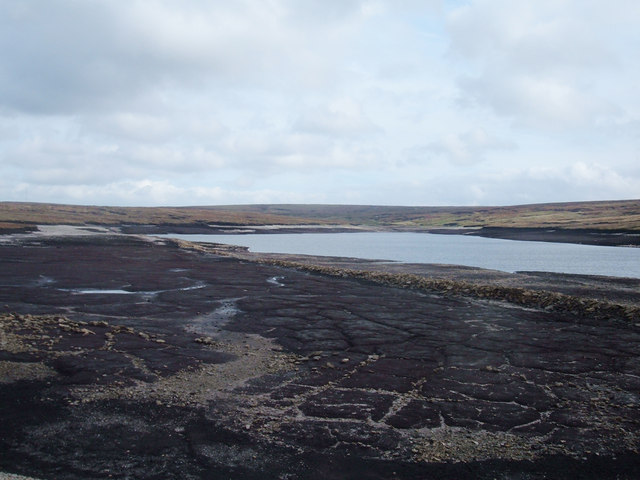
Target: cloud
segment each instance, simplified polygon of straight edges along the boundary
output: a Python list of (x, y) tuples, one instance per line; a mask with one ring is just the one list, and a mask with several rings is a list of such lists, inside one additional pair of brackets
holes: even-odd
[(521, 125), (538, 129), (563, 129), (595, 124), (602, 119), (614, 118), (624, 112), (625, 106), (612, 87), (618, 76), (629, 66), (631, 51), (620, 47), (632, 35), (637, 42), (638, 36), (623, 28), (617, 31), (614, 24), (624, 13), (640, 21), (640, 9), (632, 2), (623, 1), (610, 6), (599, 2), (568, 0), (560, 2), (545, 0), (534, 3), (478, 0), (450, 12), (447, 24), (451, 37), (451, 53), (471, 61), (467, 72), (461, 73), (458, 80), (463, 102), (489, 107), (497, 113), (511, 118)]
[(0, 105), (11, 110), (38, 113), (67, 113), (107, 107), (115, 102), (130, 98), (133, 93), (141, 92), (150, 79), (159, 74), (160, 63), (137, 57), (130, 32), (120, 21), (122, 12), (112, 8), (105, 2), (74, 2), (58, 0), (14, 3), (4, 1), (0, 6), (0, 46), (5, 53), (2, 63), (3, 73), (0, 82)]
[(391, 0), (284, 0), (224, 2), (220, 0), (134, 0), (129, 2), (61, 0), (0, 2), (0, 198), (86, 203), (172, 204), (306, 201), (398, 204), (511, 203), (518, 201), (637, 197), (640, 107), (637, 91), (640, 69), (633, 46), (640, 42), (640, 2), (624, 0), (606, 4), (595, 0), (488, 1)]
[(150, 177), (178, 177), (218, 170), (225, 166), (225, 160), (221, 155), (198, 146), (180, 146), (173, 144), (163, 144), (159, 145), (122, 142), (118, 144), (99, 142), (95, 140), (90, 142), (71, 136), (61, 135), (57, 138), (36, 137), (28, 141), (20, 142), (12, 148), (6, 148), (3, 153), (3, 166), (23, 169), (22, 179), (35, 184), (70, 185), (94, 185), (130, 179), (134, 181)]
[(199, 89), (250, 86), (276, 88), (300, 82), (317, 82), (317, 77), (335, 78), (342, 54), (351, 37), (357, 34), (363, 14), (359, 2), (306, 2), (304, 8), (292, 1), (254, 2), (236, 2), (189, 0), (177, 3), (154, 0), (121, 3), (99, 0), (88, 3), (69, 0), (38, 0), (17, 5), (7, 1), (0, 4), (0, 46), (5, 53), (0, 84), (0, 105), (19, 111), (50, 113), (64, 113), (100, 110), (109, 111), (127, 101), (140, 102), (153, 101), (156, 93), (172, 87)]
[(622, 110), (601, 98), (595, 98), (586, 92), (558, 79), (514, 75), (508, 78), (502, 75), (492, 75), (488, 74), (479, 78), (461, 77), (459, 84), (468, 97), (479, 104), (487, 104), (499, 114), (514, 118), (516, 122), (525, 126), (546, 129), (560, 129), (591, 124), (595, 125), (600, 118), (613, 116)]
[(606, 166), (595, 163), (576, 162), (569, 166), (567, 178), (570, 182), (578, 186), (592, 188), (597, 191), (610, 192), (615, 192), (626, 191), (630, 195), (637, 194), (640, 190), (640, 182), (637, 178), (633, 178), (620, 174), (616, 170)]
[(524, 167), (514, 166), (501, 172), (497, 171), (490, 172), (477, 178), (475, 183), (481, 186), (486, 193), (486, 197), (497, 198), (499, 204), (530, 203), (540, 202), (539, 198), (545, 198), (547, 202), (584, 200), (584, 192), (589, 191), (589, 200), (611, 200), (625, 198), (636, 198), (640, 188), (640, 178), (627, 176), (622, 171), (596, 162), (587, 162), (577, 161), (565, 165), (560, 163), (553, 166), (532, 166)]
[(424, 150), (428, 153), (444, 156), (447, 160), (456, 165), (467, 165), (476, 164), (484, 161), (487, 154), (494, 151), (512, 150), (516, 148), (515, 144), (490, 135), (482, 128), (478, 128), (459, 134), (450, 133), (435, 141), (427, 145)]
[(136, 141), (150, 142), (165, 141), (174, 135), (176, 125), (168, 118), (162, 115), (157, 115), (141, 112), (119, 112), (109, 115), (102, 116), (94, 120), (93, 127), (99, 129), (103, 134), (107, 134), (114, 137)]
[(562, 1), (540, 0), (535, 3), (513, 2), (506, 0), (477, 0), (454, 10), (449, 15), (447, 25), (451, 35), (453, 52), (485, 62), (505, 62), (518, 71), (533, 74), (567, 71), (576, 68), (610, 67), (618, 62), (617, 56), (607, 40), (593, 35), (594, 19), (601, 21), (617, 6), (597, 6), (592, 2), (569, 0)]
[(330, 168), (340, 171), (373, 167), (380, 162), (374, 146), (368, 146), (352, 140), (350, 137), (344, 138), (340, 136), (313, 134), (306, 132), (281, 132), (273, 133), (257, 131), (249, 131), (231, 140), (222, 154), (242, 161), (245, 170), (250, 170), (249, 174), (266, 175), (276, 175), (291, 171), (304, 172), (309, 175), (315, 175), (318, 170), (324, 170)]
[(351, 98), (342, 98), (330, 102), (326, 108), (319, 108), (303, 113), (294, 126), (294, 130), (304, 133), (323, 135), (328, 135), (341, 137), (345, 136), (350, 137), (368, 133), (372, 133), (380, 130), (362, 111), (361, 106)]
[[(177, 206), (261, 203), (275, 203), (278, 199), (285, 203), (304, 203), (308, 201), (308, 192), (293, 192), (287, 189), (267, 188), (250, 189), (214, 186), (210, 187), (202, 186), (178, 185), (171, 181), (144, 179), (136, 181), (124, 181), (104, 183), (100, 185), (43, 185), (23, 183), (15, 185), (4, 185), (0, 180), (0, 187), (6, 187), (17, 201), (35, 201), (58, 203), (64, 198), (66, 203), (87, 204), (86, 198), (92, 198), (95, 204), (121, 206)], [(327, 197), (321, 194), (314, 193), (312, 198), (318, 203), (326, 203)]]

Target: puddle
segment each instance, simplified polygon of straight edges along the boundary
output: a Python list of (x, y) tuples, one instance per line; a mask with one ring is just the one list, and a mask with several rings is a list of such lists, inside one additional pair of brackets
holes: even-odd
[(285, 278), (282, 276), (276, 276), (268, 279), (267, 278), (267, 283), (268, 283), (281, 287), (285, 286), (284, 284), (279, 281)]
[[(199, 289), (207, 287), (207, 283), (201, 282), (197, 284), (192, 286), (179, 288), (175, 290), (182, 291), (186, 291)], [(173, 291), (174, 290), (162, 290), (157, 292), (155, 293), (157, 293)]]
[(44, 286), (49, 285), (53, 283), (55, 283), (55, 281), (53, 278), (45, 276), (46, 275), (40, 275), (38, 279), (35, 281), (35, 285), (38, 286)]
[(70, 291), (75, 294), (128, 294), (149, 293), (147, 292), (132, 292), (124, 290), (118, 289), (71, 289)]
[(121, 289), (98, 289), (94, 288), (60, 289), (61, 290), (70, 292), (74, 294), (120, 294), (139, 295), (147, 297), (157, 295), (161, 293), (177, 291), (186, 291), (199, 289), (207, 287), (207, 284), (203, 282), (198, 283), (190, 286), (173, 289), (169, 289), (152, 291), (132, 291)]

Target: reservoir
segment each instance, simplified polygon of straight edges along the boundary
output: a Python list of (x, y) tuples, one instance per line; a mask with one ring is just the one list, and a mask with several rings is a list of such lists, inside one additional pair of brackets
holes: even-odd
[(354, 233), (245, 234), (241, 235), (187, 235), (171, 234), (157, 236), (176, 238), (190, 241), (219, 243), (244, 246), (257, 253), (281, 253), (348, 257), (385, 260), (409, 263), (429, 263), (463, 265), (511, 272), (522, 271), (538, 271), (640, 278), (640, 248), (610, 247), (574, 244), (506, 240), (463, 235), (442, 235), (423, 233), (395, 232), (361, 232)]

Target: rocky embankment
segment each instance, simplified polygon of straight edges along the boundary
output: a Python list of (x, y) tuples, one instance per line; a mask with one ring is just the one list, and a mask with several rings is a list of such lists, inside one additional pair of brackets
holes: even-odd
[(617, 230), (583, 229), (541, 228), (516, 228), (494, 227), (482, 227), (469, 234), (490, 238), (497, 238), (513, 240), (538, 241), (568, 243), (607, 246), (619, 246), (636, 247), (640, 246), (640, 232), (636, 230)]
[[(640, 280), (629, 279), (623, 284), (632, 291), (625, 302), (617, 302), (609, 298), (589, 298), (543, 289), (557, 287), (557, 281), (570, 276), (561, 274), (545, 274), (558, 280), (547, 284), (540, 282), (535, 289), (522, 287), (502, 285), (493, 281), (493, 277), (472, 281), (465, 280), (463, 275), (450, 274), (459, 268), (453, 267), (448, 269), (449, 276), (455, 278), (439, 278), (430, 271), (426, 274), (411, 273), (413, 266), (397, 264), (392, 266), (381, 262), (352, 259), (349, 263), (342, 259), (327, 262), (319, 257), (251, 253), (244, 247), (188, 242), (177, 240), (177, 244), (183, 247), (243, 259), (249, 259), (257, 262), (342, 278), (353, 278), (393, 287), (414, 289), (446, 295), (456, 295), (488, 300), (502, 301), (525, 307), (570, 314), (585, 320), (598, 322), (612, 320), (621, 320), (640, 325)], [(604, 277), (572, 275), (576, 278), (581, 278), (588, 283), (590, 277), (595, 283)], [(348, 265), (352, 268), (331, 265), (331, 263), (342, 263)], [(608, 287), (609, 291), (616, 281), (611, 279)], [(476, 273), (484, 270), (468, 268)], [(614, 292), (608, 291), (610, 297)], [(513, 279), (519, 275), (512, 275)]]
[(623, 305), (610, 302), (578, 297), (555, 292), (530, 290), (523, 288), (477, 284), (463, 281), (427, 278), (420, 275), (412, 274), (387, 273), (383, 272), (337, 268), (324, 266), (314, 266), (298, 262), (280, 261), (269, 261), (270, 264), (338, 277), (361, 279), (388, 286), (414, 289), (443, 294), (465, 296), (475, 298), (508, 302), (517, 305), (532, 308), (539, 308), (551, 311), (572, 314), (579, 318), (585, 318), (590, 321), (613, 320), (624, 320), (640, 324), (640, 307), (631, 305)]

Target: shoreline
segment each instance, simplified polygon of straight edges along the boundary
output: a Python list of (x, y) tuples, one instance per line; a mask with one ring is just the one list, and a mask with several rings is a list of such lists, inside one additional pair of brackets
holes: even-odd
[(581, 228), (571, 229), (537, 227), (533, 228), (513, 227), (427, 227), (421, 228), (411, 227), (332, 224), (300, 225), (279, 225), (205, 224), (197, 224), (113, 224), (41, 225), (19, 229), (0, 230), (0, 238), (18, 234), (23, 235), (38, 234), (38, 229), (53, 229), (64, 226), (69, 228), (90, 231), (94, 229), (99, 232), (110, 232), (137, 235), (182, 234), (222, 234), (226, 235), (271, 234), (336, 233), (383, 232), (399, 232), (426, 233), (440, 235), (466, 235), (517, 241), (528, 241), (636, 248), (640, 246), (640, 231), (588, 229)]
[(418, 228), (411, 227), (354, 225), (348, 226), (330, 225), (323, 225), (279, 226), (280, 225), (262, 226), (240, 225), (236, 226), (220, 225), (183, 225), (179, 226), (161, 225), (133, 225), (120, 227), (121, 233), (136, 234), (221, 234), (234, 235), (257, 234), (306, 233), (346, 233), (369, 232), (399, 232), (426, 233), (442, 235), (467, 235), (518, 241), (533, 241), (557, 243), (566, 243), (603, 246), (640, 247), (640, 232), (588, 229), (529, 228), (487, 227), (436, 228), (432, 227)]
[(267, 255), (274, 254), (323, 258), (337, 255), (357, 257), (363, 261), (418, 264), (446, 264), (513, 273), (532, 271), (569, 275), (600, 276), (640, 279), (640, 271), (637, 267), (638, 256), (636, 251), (627, 249), (616, 251), (612, 248), (596, 245), (582, 248), (573, 243), (570, 248), (563, 244), (520, 244), (512, 242), (455, 237), (450, 240), (424, 235), (415, 235), (405, 232), (362, 232), (358, 238), (343, 234), (332, 238), (321, 234), (311, 234), (306, 239), (290, 234), (281, 239), (266, 236), (256, 235), (250, 238), (232, 235), (205, 235), (165, 234), (155, 236), (162, 239), (180, 239), (193, 242), (231, 245), (238, 249), (250, 249), (251, 253)]
[(565, 243), (606, 246), (629, 247), (640, 247), (640, 233), (636, 232), (620, 231), (613, 230), (577, 229), (537, 228), (514, 228), (492, 227), (483, 227), (477, 232), (469, 233), (472, 235), (476, 235), (488, 238), (498, 238), (510, 240), (535, 241)]
[(343, 257), (266, 253), (255, 253), (242, 246), (183, 241), (168, 238), (164, 241), (174, 242), (179, 247), (248, 261), (311, 272), (339, 278), (353, 278), (389, 286), (434, 292), (441, 294), (465, 296), (487, 300), (504, 301), (526, 307), (586, 315), (596, 318), (620, 319), (633, 322), (640, 326), (640, 278), (560, 273), (541, 271), (512, 273), (462, 265), (393, 262)]

